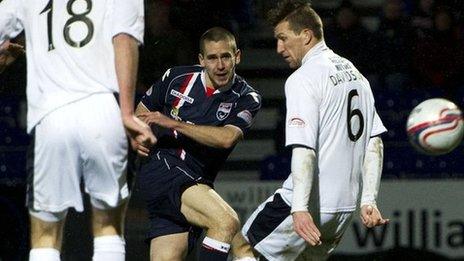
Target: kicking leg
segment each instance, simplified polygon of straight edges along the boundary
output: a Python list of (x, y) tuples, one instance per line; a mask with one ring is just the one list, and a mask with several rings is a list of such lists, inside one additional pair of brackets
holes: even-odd
[(188, 231), (183, 233), (179, 233), (157, 237), (151, 240), (150, 249), (150, 261), (180, 261), (184, 260), (187, 255), (188, 245)]
[(238, 217), (234, 210), (209, 186), (202, 184), (197, 184), (186, 189), (183, 193), (181, 199), (182, 203), (181, 208), (182, 213), (190, 223), (206, 229), (206, 236), (200, 250), (200, 260), (204, 261), (215, 260), (227, 260), (229, 249), (233, 238), (238, 231), (240, 225)]

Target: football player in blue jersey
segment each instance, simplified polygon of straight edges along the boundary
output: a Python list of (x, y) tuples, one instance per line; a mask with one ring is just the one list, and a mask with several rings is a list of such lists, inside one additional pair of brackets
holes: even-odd
[(240, 62), (241, 54), (234, 37), (230, 32), (222, 28), (214, 27), (205, 32), (200, 39), (199, 65), (170, 68), (146, 93), (137, 107), (136, 115), (152, 127), (157, 137), (157, 144), (151, 149), (149, 158), (141, 167), (138, 177), (138, 184), (146, 200), (150, 221), (149, 239), (151, 250), (151, 260), (181, 260), (185, 258), (192, 245), (193, 240), (203, 228), (207, 232), (198, 255), (201, 261), (227, 260), (230, 244), (240, 225), (237, 214), (214, 190), (213, 183), (219, 170), (237, 143), (249, 129), (261, 105), (261, 96), (239, 76), (235, 74), (235, 67)]

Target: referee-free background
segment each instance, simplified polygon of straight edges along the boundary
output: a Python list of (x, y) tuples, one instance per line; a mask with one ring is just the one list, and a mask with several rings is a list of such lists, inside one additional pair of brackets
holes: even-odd
[[(446, 155), (434, 157), (419, 154), (408, 144), (405, 126), (407, 117), (412, 108), (423, 100), (434, 97), (448, 98), (462, 108), (464, 104), (464, 2), (459, 0), (314, 0), (313, 6), (323, 19), (326, 44), (339, 54), (351, 60), (370, 81), (376, 100), (377, 110), (389, 132), (383, 136), (385, 147), (384, 171), (378, 205), (385, 216), (392, 220), (388, 226), (371, 230), (364, 229), (356, 217), (331, 260), (440, 260), (464, 258), (464, 189), (463, 145)], [(211, 26), (222, 26), (236, 33), (243, 60), (236, 71), (263, 95), (263, 106), (250, 133), (236, 148), (218, 177), (216, 188), (244, 220), (259, 203), (272, 194), (289, 172), (289, 151), (284, 148), (283, 120), (285, 116), (284, 81), (292, 72), (284, 61), (276, 54), (272, 28), (265, 20), (266, 13), (277, 1), (255, 0), (227, 0), (219, 1), (197, 0), (146, 0), (146, 41), (142, 47), (137, 91), (139, 98), (149, 86), (171, 66), (197, 63), (198, 37)], [(26, 151), (30, 139), (25, 132), (25, 84), (26, 62), (23, 56), (0, 75), (0, 260), (26, 260), (29, 248), (27, 211), (24, 207)], [(148, 247), (143, 241), (147, 226), (146, 214), (143, 201), (135, 186), (133, 191), (126, 222), (127, 260), (148, 260)], [(66, 228), (62, 260), (91, 260), (92, 251), (88, 213), (78, 214), (71, 211)]]

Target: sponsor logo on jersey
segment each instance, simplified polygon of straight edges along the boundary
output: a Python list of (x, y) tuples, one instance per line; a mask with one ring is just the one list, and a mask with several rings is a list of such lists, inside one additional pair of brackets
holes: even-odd
[(252, 123), (252, 114), (247, 110), (245, 110), (240, 112), (236, 115), (241, 118), (249, 125)]
[(303, 128), (305, 127), (305, 123), (304, 120), (294, 117), (296, 118), (291, 118), (288, 123), (289, 128), (290, 127), (297, 128)]
[(194, 102), (194, 99), (175, 90), (171, 90), (170, 94), (174, 96), (191, 104)]
[(217, 119), (222, 121), (223, 120), (227, 118), (232, 108), (233, 104), (234, 103), (220, 103), (220, 104), (216, 113), (216, 115)]

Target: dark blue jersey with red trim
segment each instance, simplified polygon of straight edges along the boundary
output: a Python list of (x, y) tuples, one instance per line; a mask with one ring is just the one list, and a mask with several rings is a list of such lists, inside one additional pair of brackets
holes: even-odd
[[(214, 91), (206, 87), (205, 72), (202, 66), (185, 66), (168, 69), (163, 77), (148, 90), (140, 102), (150, 111), (159, 111), (174, 119), (197, 125), (219, 126), (232, 125), (241, 129), (244, 134), (247, 132), (261, 106), (261, 96), (239, 76), (235, 74), (232, 86), (224, 90), (219, 89)], [(213, 148), (199, 143), (175, 131), (156, 127), (152, 128), (159, 141), (152, 151), (152, 156), (163, 154), (175, 157), (186, 164), (189, 168), (209, 181), (214, 181), (215, 177), (229, 155), (233, 148), (227, 149)]]

